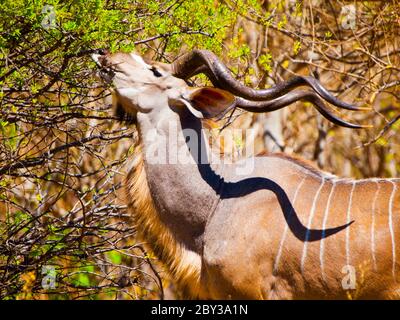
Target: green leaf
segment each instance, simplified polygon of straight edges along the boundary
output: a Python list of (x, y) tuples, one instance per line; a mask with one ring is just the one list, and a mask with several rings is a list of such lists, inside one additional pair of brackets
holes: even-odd
[(117, 251), (114, 250), (107, 253), (107, 256), (113, 264), (121, 264), (122, 260), (122, 254)]
[(84, 273), (80, 273), (82, 274), (79, 274), (78, 278), (78, 282), (80, 286), (89, 287), (90, 287), (90, 279), (88, 275)]

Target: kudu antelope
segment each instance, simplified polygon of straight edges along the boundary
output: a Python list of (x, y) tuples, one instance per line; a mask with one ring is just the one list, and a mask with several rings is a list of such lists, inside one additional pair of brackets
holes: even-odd
[[(345, 275), (343, 266), (353, 266), (356, 272), (356, 290), (358, 298), (396, 298), (398, 294), (400, 217), (398, 179), (373, 179), (361, 180), (341, 179), (317, 169), (305, 161), (278, 154), (250, 158), (243, 161), (253, 161), (253, 171), (244, 175), (237, 174), (238, 163), (224, 164), (198, 160), (205, 154), (188, 146), (187, 129), (197, 133), (202, 147), (209, 148), (202, 134), (201, 118), (219, 118), (234, 108), (255, 112), (270, 112), (299, 100), (310, 101), (322, 115), (336, 124), (352, 128), (360, 127), (338, 118), (324, 104), (323, 99), (337, 107), (352, 110), (358, 109), (336, 99), (315, 78), (298, 76), (268, 89), (256, 90), (246, 87), (234, 79), (218, 58), (210, 52), (195, 50), (168, 64), (146, 61), (136, 54), (117, 53), (112, 54), (100, 49), (93, 57), (101, 69), (102, 78), (113, 83), (113, 101), (116, 114), (122, 119), (136, 122), (138, 130), (140, 146), (136, 148), (137, 156), (126, 178), (126, 190), (129, 208), (137, 224), (138, 231), (154, 253), (167, 267), (185, 297), (207, 299), (303, 299), (314, 298), (335, 299), (346, 298), (346, 291), (342, 284)], [(184, 80), (200, 73), (207, 74), (215, 88), (191, 88)], [(153, 152), (165, 153), (165, 159), (171, 159), (173, 144), (185, 161), (158, 163), (151, 159)], [(170, 123), (176, 124), (175, 143), (170, 140)], [(293, 90), (301, 85), (310, 87), (312, 91)]]

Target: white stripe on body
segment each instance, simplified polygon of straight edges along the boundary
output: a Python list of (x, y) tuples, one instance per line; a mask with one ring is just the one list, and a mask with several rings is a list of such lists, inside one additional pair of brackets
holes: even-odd
[[(282, 253), (283, 246), (285, 241), (288, 230), (288, 223), (286, 223), (285, 226), (281, 239), (277, 255), (275, 259), (274, 267), (273, 271), (274, 273), (276, 272), (279, 265), (280, 258)], [(304, 183), (306, 179), (306, 177), (304, 177), (297, 187), (295, 192), (294, 195), (292, 203), (292, 209), (290, 215), (295, 214), (295, 208), (294, 210), (296, 199), (300, 189)]]
[(303, 251), (301, 261), (301, 269), (302, 273), (304, 270), (304, 266), (307, 255), (308, 239), (309, 241), (311, 227), (313, 218), (315, 213), (316, 205), (318, 199), (325, 182), (325, 179), (323, 178), (314, 198), (311, 209), (308, 221), (306, 234), (303, 247)]
[(324, 242), (326, 225), (328, 218), (331, 200), (333, 195), (336, 184), (337, 183), (333, 182), (328, 198), (327, 203), (325, 210), (324, 215), (322, 226), (322, 238), (320, 244), (320, 260), (321, 272), (323, 280), (325, 280), (324, 265)]
[(392, 247), (392, 273), (394, 278), (395, 278), (395, 274), (396, 254), (395, 249), (396, 249), (395, 245), (395, 241), (394, 234), (392, 218), (393, 214), (393, 202), (395, 194), (397, 190), (397, 186), (392, 180), (391, 182), (393, 186), (393, 190), (392, 190), (389, 202), (389, 228), (391, 237)]
[(376, 201), (377, 201), (380, 189), (380, 183), (377, 181), (375, 181), (377, 186), (374, 197), (372, 206), (372, 210), (371, 229), (371, 251), (374, 269), (376, 272), (377, 268), (375, 252), (375, 217), (376, 205)]
[[(348, 226), (346, 229), (346, 264), (349, 265), (350, 265), (350, 229)], [(349, 198), (349, 202), (347, 212), (347, 219), (346, 223), (349, 224), (351, 220), (351, 210), (353, 193), (356, 185), (356, 181), (353, 181), (351, 190)]]

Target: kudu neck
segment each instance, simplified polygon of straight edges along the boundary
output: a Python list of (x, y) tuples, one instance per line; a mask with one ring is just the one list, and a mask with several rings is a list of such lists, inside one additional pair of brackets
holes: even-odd
[(211, 166), (208, 162), (207, 155), (209, 148), (201, 129), (201, 122), (184, 109), (179, 114), (168, 108), (164, 108), (161, 112), (138, 113), (138, 123), (140, 138), (142, 145), (145, 171), (150, 192), (161, 220), (176, 236), (178, 241), (184, 244), (187, 248), (196, 252), (201, 252), (204, 229), (209, 216), (219, 201), (219, 193), (222, 182), (218, 166)]

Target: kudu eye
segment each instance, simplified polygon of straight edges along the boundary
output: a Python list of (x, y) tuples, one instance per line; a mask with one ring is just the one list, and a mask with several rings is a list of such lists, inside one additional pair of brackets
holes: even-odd
[(155, 77), (161, 77), (163, 76), (153, 65), (150, 70), (152, 71)]

